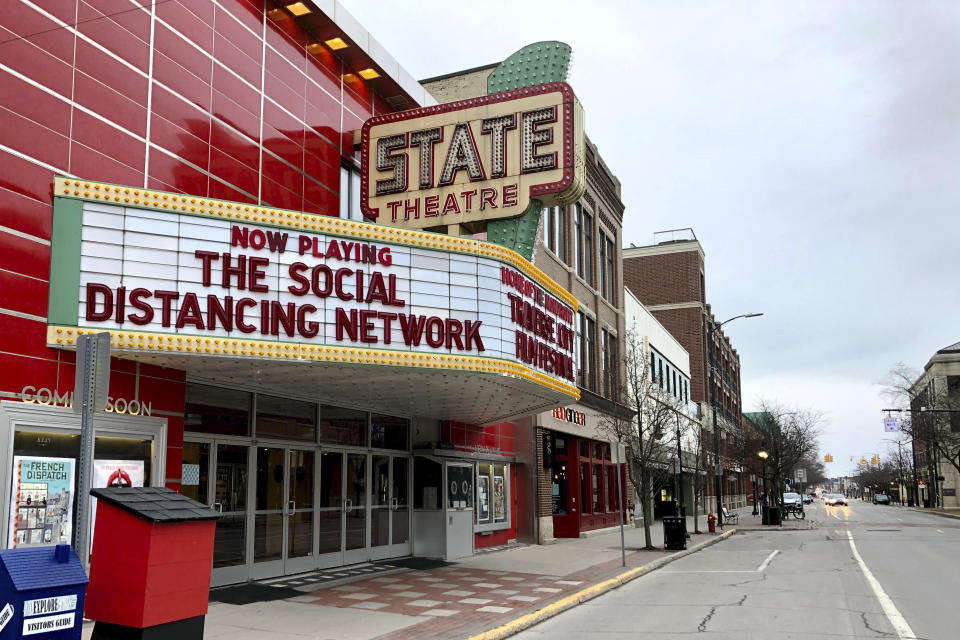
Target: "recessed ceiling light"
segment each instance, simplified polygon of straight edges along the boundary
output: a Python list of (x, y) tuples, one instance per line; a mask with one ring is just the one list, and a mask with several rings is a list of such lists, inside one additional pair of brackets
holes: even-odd
[(338, 50), (343, 49), (348, 47), (347, 43), (339, 37), (336, 37), (323, 42), (332, 50)]
[(358, 71), (358, 73), (363, 79), (367, 80), (371, 80), (379, 77), (380, 75), (377, 71), (371, 68), (368, 68)]
[(305, 15), (311, 12), (311, 9), (304, 4), (304, 2), (296, 2), (291, 4), (286, 5), (287, 10), (291, 12), (295, 16), (300, 16)]

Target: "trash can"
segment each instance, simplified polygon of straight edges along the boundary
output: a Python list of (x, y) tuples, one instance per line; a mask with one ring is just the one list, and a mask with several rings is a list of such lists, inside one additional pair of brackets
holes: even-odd
[(96, 622), (92, 636), (94, 640), (126, 640), (149, 639), (201, 640), (208, 603), (216, 521), (219, 515), (207, 506), (166, 488), (158, 487), (95, 488), (90, 493), (98, 499), (97, 513), (86, 602), (86, 616)]
[(782, 524), (781, 511), (779, 506), (767, 506), (763, 508), (762, 525), (778, 526)]
[(4, 595), (3, 607), (0, 611), (0, 639), (16, 639), (36, 635), (41, 638), (54, 640), (81, 639), (85, 592), (88, 580), (82, 565), (69, 544), (28, 548), (0, 550), (0, 594)]
[(686, 520), (684, 517), (672, 516), (665, 516), (662, 520), (664, 535), (665, 548), (669, 550), (682, 550), (686, 549)]

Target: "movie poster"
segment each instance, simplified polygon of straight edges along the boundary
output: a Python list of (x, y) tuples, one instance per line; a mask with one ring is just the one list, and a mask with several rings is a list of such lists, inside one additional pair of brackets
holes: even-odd
[(478, 500), (477, 504), (478, 518), (478, 522), (485, 523), (490, 521), (490, 506), (489, 483), (490, 479), (488, 475), (478, 475)]
[(495, 475), (493, 479), (494, 509), (494, 518), (495, 522), (500, 522), (506, 520), (505, 484), (503, 475)]
[(75, 476), (75, 461), (71, 458), (55, 458), (14, 455), (9, 548), (19, 548), (72, 543), (73, 514), (72, 510)]
[[(144, 487), (144, 473), (145, 465), (143, 460), (95, 460), (93, 473), (92, 488), (121, 487)], [(91, 497), (91, 533), (90, 538), (92, 547), (93, 533), (95, 529), (97, 502), (96, 498)]]

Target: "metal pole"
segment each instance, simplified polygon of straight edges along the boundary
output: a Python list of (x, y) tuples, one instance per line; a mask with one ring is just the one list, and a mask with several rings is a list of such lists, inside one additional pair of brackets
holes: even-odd
[(89, 544), (90, 514), (91, 508), (89, 494), (91, 488), (95, 438), (94, 431), (94, 406), (97, 400), (97, 383), (98, 341), (93, 334), (79, 337), (76, 364), (79, 376), (75, 379), (80, 383), (75, 385), (74, 402), (80, 402), (81, 424), (81, 433), (80, 452), (77, 479), (77, 514), (74, 533), (74, 549), (83, 565), (89, 565)]
[(715, 357), (714, 353), (713, 338), (715, 326), (715, 321), (711, 321), (710, 329), (708, 333), (710, 374), (709, 378), (714, 444), (714, 468), (715, 474), (714, 478), (716, 501), (716, 510), (717, 524), (723, 527), (722, 492), (722, 484), (721, 480), (722, 466), (720, 462), (720, 438), (717, 423), (717, 410), (716, 401), (714, 363)]
[(682, 472), (681, 441), (680, 420), (679, 413), (676, 414), (677, 422), (677, 427), (676, 431), (677, 441), (677, 491), (676, 516), (684, 516), (682, 507), (683, 493)]
[(622, 504), (623, 494), (621, 483), (620, 442), (616, 443), (616, 466), (618, 494), (618, 506), (620, 526), (621, 548), (621, 553), (622, 567), (626, 567), (625, 558), (625, 542), (624, 523), (625, 515)]

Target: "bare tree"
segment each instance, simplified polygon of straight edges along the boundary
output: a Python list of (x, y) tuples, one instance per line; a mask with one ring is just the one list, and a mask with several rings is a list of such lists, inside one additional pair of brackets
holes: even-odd
[(809, 409), (789, 409), (772, 401), (760, 400), (760, 409), (754, 421), (761, 432), (768, 456), (766, 465), (772, 477), (773, 491), (771, 498), (773, 504), (782, 504), (782, 495), (783, 481), (787, 474), (799, 466), (804, 460), (817, 453), (818, 447), (819, 425), (822, 420), (820, 413)]
[(702, 425), (697, 422), (687, 421), (688, 429), (685, 437), (688, 468), (691, 472), (691, 491), (693, 498), (694, 533), (700, 533), (699, 524), (699, 516), (700, 508), (704, 501), (707, 477), (704, 466), (704, 431)]
[(895, 408), (910, 409), (901, 420), (901, 431), (912, 439), (914, 452), (923, 451), (930, 477), (936, 478), (939, 474), (936, 464), (940, 460), (945, 460), (960, 473), (960, 389), (951, 389), (947, 379), (931, 377), (926, 385), (918, 385), (921, 374), (903, 363), (896, 363), (889, 371), (883, 394)]
[(859, 466), (851, 475), (855, 478), (860, 489), (868, 488), (874, 496), (879, 493), (888, 493), (890, 485), (894, 484), (898, 475), (898, 470), (895, 462), (887, 460), (874, 464)]
[(630, 410), (631, 415), (616, 412), (604, 416), (600, 422), (600, 430), (610, 438), (624, 444), (627, 450), (626, 456), (627, 472), (638, 494), (643, 518), (646, 549), (653, 549), (650, 526), (653, 519), (653, 501), (663, 484), (669, 481), (671, 474), (671, 462), (675, 455), (676, 414), (680, 411), (679, 400), (662, 388), (660, 380), (654, 380), (649, 366), (645, 341), (632, 330), (626, 333), (624, 359), (626, 379), (622, 384), (617, 380), (611, 381), (611, 388), (619, 402)]

